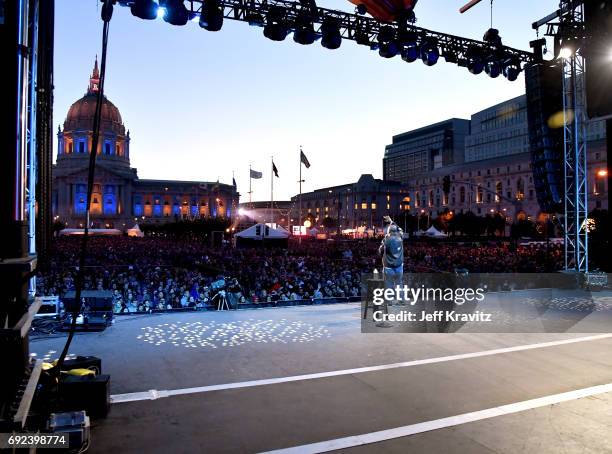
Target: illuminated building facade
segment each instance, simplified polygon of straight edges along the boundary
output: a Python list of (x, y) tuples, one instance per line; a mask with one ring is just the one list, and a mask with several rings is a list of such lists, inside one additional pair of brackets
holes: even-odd
[[(239, 196), (235, 186), (216, 182), (181, 181), (139, 179), (135, 168), (130, 167), (130, 133), (125, 128), (119, 110), (111, 101), (104, 97), (101, 112), (100, 135), (97, 149), (96, 168), (91, 208), (92, 227), (125, 229), (130, 227), (136, 222), (164, 222), (187, 218), (212, 217), (233, 217)], [(58, 140), (57, 161), (53, 168), (53, 218), (71, 227), (84, 227), (85, 217), (89, 155), (92, 145), (93, 123), (99, 80), (98, 65), (96, 61), (86, 94), (70, 107), (62, 128), (58, 128)]]

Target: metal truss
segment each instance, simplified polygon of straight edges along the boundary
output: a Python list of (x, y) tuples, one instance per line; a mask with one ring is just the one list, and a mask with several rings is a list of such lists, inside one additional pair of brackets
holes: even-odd
[[(564, 228), (565, 244), (565, 269), (580, 272), (588, 272), (588, 254), (587, 155), (587, 144), (586, 129), (587, 123), (585, 81), (585, 60), (579, 48), (571, 56), (563, 60), (563, 96), (564, 118)], [(584, 4), (565, 0), (560, 3), (560, 10), (565, 13), (561, 15), (556, 35), (563, 40), (565, 34), (580, 41), (584, 38)]]
[(581, 55), (577, 54), (563, 62), (564, 128), (564, 187), (565, 191), (564, 202), (565, 269), (581, 272), (588, 272), (588, 244), (587, 165), (586, 114), (584, 76), (584, 59)]
[[(343, 39), (351, 40), (374, 49), (379, 48), (378, 35), (381, 27), (391, 27), (398, 37), (398, 31), (414, 33), (417, 45), (427, 42), (435, 42), (440, 50), (440, 54), (448, 62), (464, 66), (470, 61), (470, 54), (476, 50), (488, 55), (494, 55), (526, 64), (535, 62), (537, 57), (532, 53), (508, 47), (438, 32), (415, 26), (408, 21), (402, 21), (390, 23), (382, 22), (370, 17), (341, 11), (317, 7), (311, 10), (309, 6), (304, 6), (299, 2), (280, 0), (217, 0), (223, 11), (224, 18), (248, 23), (253, 26), (264, 27), (266, 18), (271, 9), (280, 7), (284, 9), (284, 18), (290, 32), (294, 31), (297, 17), (306, 14), (312, 21), (317, 37), (321, 37), (321, 28), (324, 21), (332, 19), (338, 27)], [(184, 3), (192, 17), (197, 17), (201, 12), (204, 0), (186, 0)], [(118, 0), (122, 6), (131, 6), (135, 0)]]
[[(36, 245), (36, 219), (37, 215), (36, 210), (37, 159), (37, 88), (38, 68), (37, 64), (38, 58), (38, 36), (39, 14), (39, 0), (30, 0), (29, 30), (29, 53), (28, 78), (27, 125), (26, 137), (27, 145), (25, 185), (25, 212), (28, 228), (28, 253), (34, 256), (37, 252)], [(34, 296), (36, 289), (35, 276), (29, 282), (30, 295)]]

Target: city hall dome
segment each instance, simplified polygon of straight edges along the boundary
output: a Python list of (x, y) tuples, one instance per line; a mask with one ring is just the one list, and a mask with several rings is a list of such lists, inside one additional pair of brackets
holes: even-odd
[[(82, 98), (73, 103), (68, 112), (64, 124), (64, 130), (92, 130), (98, 92), (99, 80), (99, 76), (98, 63), (96, 59), (87, 92)], [(125, 128), (118, 108), (109, 100), (104, 95), (101, 110), (101, 131), (111, 131), (117, 134), (125, 135)]]
[[(69, 109), (62, 128), (58, 129), (58, 164), (64, 162), (80, 161), (87, 162), (86, 157), (93, 145), (93, 127), (99, 89), (100, 77), (97, 58), (96, 58), (87, 91), (84, 96), (73, 103)], [(100, 121), (100, 135), (97, 150), (100, 157), (109, 162), (113, 162), (119, 165), (129, 165), (129, 130), (127, 134), (119, 109), (104, 95), (102, 101)]]

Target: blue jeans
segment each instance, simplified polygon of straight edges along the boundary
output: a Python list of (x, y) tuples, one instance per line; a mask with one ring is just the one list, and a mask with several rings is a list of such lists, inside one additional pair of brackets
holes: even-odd
[(402, 286), (403, 276), (403, 264), (398, 267), (391, 268), (389, 267), (384, 267), (384, 271), (385, 289), (391, 288), (395, 289), (398, 286)]

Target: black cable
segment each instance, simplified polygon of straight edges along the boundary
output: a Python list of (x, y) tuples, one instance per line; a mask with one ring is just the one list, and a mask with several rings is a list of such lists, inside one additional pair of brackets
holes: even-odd
[(85, 275), (85, 265), (87, 253), (87, 246), (89, 234), (91, 202), (92, 198), (95, 172), (95, 168), (100, 130), (101, 110), (104, 97), (103, 95), (106, 67), (107, 46), (110, 20), (111, 20), (113, 7), (112, 0), (104, 0), (104, 4), (102, 8), (101, 17), (103, 22), (101, 63), (100, 74), (93, 125), (92, 146), (89, 159), (87, 189), (86, 222), (79, 255), (79, 267), (75, 282), (75, 300), (72, 315), (71, 327), (64, 347), (55, 368), (56, 375), (59, 376), (60, 371), (69, 350), (76, 328), (78, 315), (81, 307), (81, 296)]

